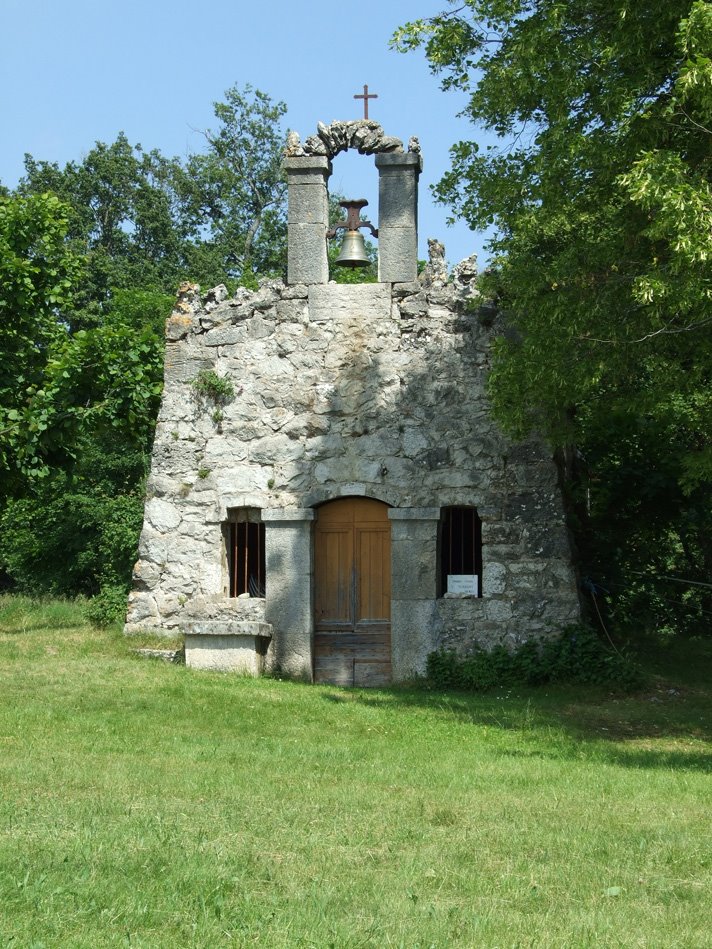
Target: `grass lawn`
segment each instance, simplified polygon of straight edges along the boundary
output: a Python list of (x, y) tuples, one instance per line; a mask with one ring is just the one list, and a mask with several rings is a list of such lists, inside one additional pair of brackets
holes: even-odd
[(546, 688), (473, 695), (406, 689), (359, 691), (199, 672), (137, 657), (118, 632), (97, 632), (84, 625), (75, 606), (0, 598), (0, 947), (12, 947), (408, 947), (712, 947), (710, 742), (712, 729), (711, 649), (703, 644), (659, 652), (654, 658), (658, 673), (644, 691), (630, 698), (595, 689)]

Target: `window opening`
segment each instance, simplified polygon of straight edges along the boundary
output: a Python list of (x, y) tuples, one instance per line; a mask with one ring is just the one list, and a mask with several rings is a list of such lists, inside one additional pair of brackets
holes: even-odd
[(476, 509), (472, 507), (447, 507), (442, 512), (440, 535), (440, 595), (456, 594), (482, 597), (482, 525)]
[(251, 597), (265, 598), (265, 526), (261, 519), (261, 512), (257, 509), (233, 509), (228, 511), (228, 519), (224, 527), (227, 558), (228, 586), (228, 597), (237, 597), (247, 594)]

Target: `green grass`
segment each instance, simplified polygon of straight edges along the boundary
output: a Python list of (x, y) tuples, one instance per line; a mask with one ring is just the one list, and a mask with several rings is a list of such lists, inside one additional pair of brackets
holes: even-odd
[(201, 673), (136, 657), (118, 631), (98, 632), (86, 627), (73, 605), (0, 598), (0, 947), (391, 947), (712, 947), (710, 822), (711, 654), (699, 644), (656, 655), (652, 664), (667, 671), (642, 693), (628, 697), (594, 689), (514, 690), (475, 696), (419, 690), (354, 691)]

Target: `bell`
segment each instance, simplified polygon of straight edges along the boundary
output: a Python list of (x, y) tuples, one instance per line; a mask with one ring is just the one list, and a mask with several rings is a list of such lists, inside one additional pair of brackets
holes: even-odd
[(335, 262), (336, 265), (353, 268), (358, 267), (365, 267), (370, 265), (371, 261), (366, 252), (364, 236), (357, 230), (347, 230), (344, 239), (340, 253)]

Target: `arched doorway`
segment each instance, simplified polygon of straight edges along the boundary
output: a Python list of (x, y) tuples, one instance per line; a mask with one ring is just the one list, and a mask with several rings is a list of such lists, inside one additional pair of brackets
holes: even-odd
[(387, 504), (370, 498), (352, 497), (329, 502), (318, 509), (315, 528), (315, 601), (314, 682), (351, 686), (380, 686), (391, 682), (391, 631), (390, 624), (391, 578), (390, 523)]

